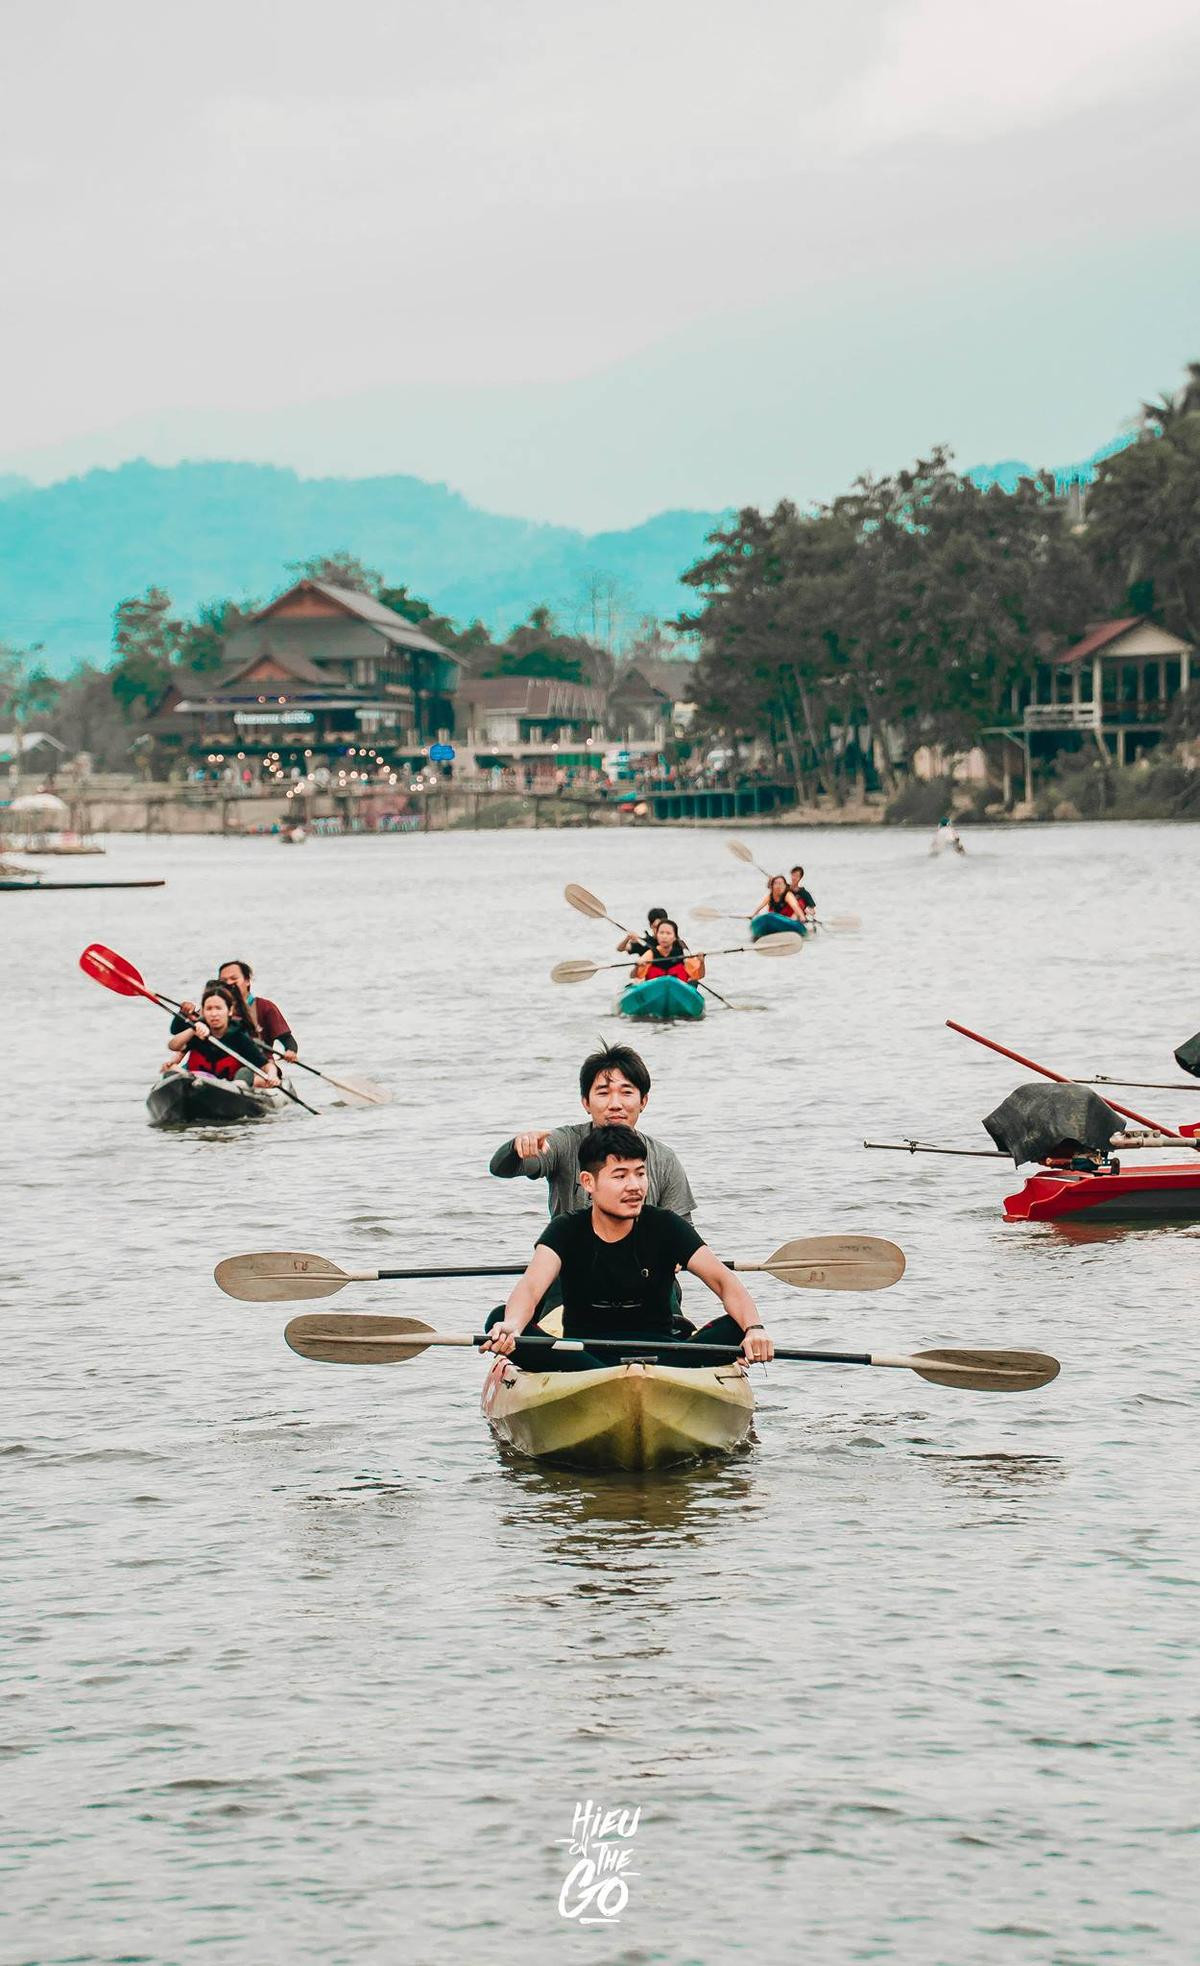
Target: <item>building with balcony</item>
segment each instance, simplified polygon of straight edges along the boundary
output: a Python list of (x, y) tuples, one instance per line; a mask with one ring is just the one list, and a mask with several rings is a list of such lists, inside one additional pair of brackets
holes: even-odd
[(608, 724), (610, 736), (627, 744), (650, 743), (660, 748), (685, 730), (695, 710), (691, 697), (696, 668), (690, 661), (637, 656), (621, 668), (608, 696)]
[(303, 579), (241, 625), (227, 638), (221, 669), (182, 688), (173, 687), (156, 713), (150, 728), (169, 751), (200, 761), (239, 755), (252, 766), (272, 758), (284, 767), (341, 766), (349, 757), (369, 753), (391, 764), (421, 760), (427, 742), (453, 730), (460, 664), (445, 648), (407, 619), (369, 595), (321, 581)]
[(1022, 734), (1027, 745), (1043, 753), (1060, 747), (1055, 743), (1034, 745), (1034, 740), (1058, 739), (1073, 733), (1092, 739), (1101, 753), (1124, 766), (1130, 754), (1157, 744), (1180, 694), (1190, 687), (1191, 646), (1144, 615), (1096, 623), (1080, 641), (1040, 664), (1020, 703)]
[(521, 768), (533, 779), (552, 780), (558, 768), (598, 768), (604, 747), (604, 692), (588, 685), (558, 679), (510, 676), (464, 679), (459, 696), (459, 750), (472, 753), (480, 771), (509, 767)]

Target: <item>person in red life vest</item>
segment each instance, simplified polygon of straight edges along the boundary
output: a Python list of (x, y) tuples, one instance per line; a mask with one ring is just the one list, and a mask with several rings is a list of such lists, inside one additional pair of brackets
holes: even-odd
[(805, 921), (804, 907), (794, 896), (785, 877), (780, 874), (772, 877), (765, 897), (754, 911), (755, 917), (765, 914), (772, 914), (788, 920)]
[(634, 972), (635, 979), (640, 981), (655, 977), (672, 976), (698, 987), (706, 972), (704, 955), (688, 955), (679, 937), (678, 925), (665, 916), (654, 925), (654, 949), (639, 961)]
[[(231, 991), (234, 999), (234, 1015), (269, 1052), (282, 1045), (282, 1057), (293, 1062), (298, 1054), (298, 1044), (285, 1017), (276, 1004), (252, 993), (252, 967), (243, 959), (230, 959), (220, 965), (217, 979)], [(195, 1002), (185, 1001), (181, 1007), (182, 1014), (172, 1022), (172, 1035), (176, 1035), (196, 1019), (200, 1010)]]
[(278, 1083), (278, 1075), (263, 1046), (235, 1015), (235, 1000), (231, 989), (217, 981), (206, 984), (200, 1004), (200, 1017), (169, 1037), (168, 1046), (174, 1055), (164, 1070), (179, 1064), (187, 1071), (206, 1074), (260, 1088)]

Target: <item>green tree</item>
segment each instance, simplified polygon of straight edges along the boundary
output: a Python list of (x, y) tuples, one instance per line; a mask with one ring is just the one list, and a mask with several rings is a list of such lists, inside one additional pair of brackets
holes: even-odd
[(561, 632), (549, 608), (543, 604), (534, 607), (526, 621), (513, 630), (503, 645), (494, 649), (482, 674), (486, 676), (518, 676), (553, 679), (604, 686), (611, 673), (611, 658), (579, 637), (566, 635)]
[(1195, 646), (1200, 639), (1200, 404), (1163, 418), (1155, 431), (1101, 464), (1086, 504), (1086, 542), (1099, 573), (1110, 581), (1114, 605), (1157, 614), (1165, 626)]
[(383, 585), (383, 575), (366, 565), (346, 548), (339, 548), (325, 554), (312, 556), (304, 560), (287, 563), (286, 570), (297, 581), (306, 579), (323, 582), (377, 597)]
[(117, 660), (111, 672), (111, 691), (128, 716), (146, 716), (159, 702), (168, 688), (183, 632), (183, 623), (171, 615), (172, 600), (165, 590), (151, 586), (142, 597), (127, 598), (118, 604), (114, 614), (114, 648)]
[(63, 686), (47, 671), (40, 659), (40, 645), (25, 651), (0, 642), (0, 719), (21, 726), (46, 718), (53, 710)]

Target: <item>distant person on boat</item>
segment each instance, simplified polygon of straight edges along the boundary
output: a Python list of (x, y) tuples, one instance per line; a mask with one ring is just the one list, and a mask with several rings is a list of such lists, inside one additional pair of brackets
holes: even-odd
[(697, 988), (706, 971), (704, 955), (688, 955), (680, 939), (678, 925), (665, 916), (654, 925), (654, 948), (639, 959), (634, 971), (634, 980), (643, 981), (658, 977), (672, 976)]
[[(586, 1204), (587, 1198), (579, 1183), (579, 1146), (584, 1137), (596, 1127), (616, 1125), (635, 1127), (648, 1101), (652, 1080), (643, 1058), (630, 1046), (619, 1044), (598, 1049), (584, 1060), (579, 1077), (580, 1096), (587, 1116), (584, 1121), (547, 1129), (525, 1129), (503, 1143), (490, 1160), (489, 1172), (500, 1178), (546, 1179), (550, 1216), (569, 1215)], [(689, 1219), (696, 1203), (683, 1167), (673, 1149), (648, 1135), (642, 1135), (647, 1149), (648, 1198), (651, 1204)]]
[(806, 917), (815, 915), (816, 911), (815, 899), (804, 885), (804, 868), (798, 865), (791, 868), (789, 880), (789, 891)]
[(489, 1317), (483, 1350), (514, 1358), (514, 1363), (543, 1371), (599, 1370), (609, 1361), (588, 1352), (558, 1354), (520, 1345), (523, 1334), (537, 1330), (536, 1319), (549, 1291), (561, 1285), (564, 1339), (626, 1339), (649, 1346), (675, 1339), (675, 1273), (684, 1269), (697, 1276), (720, 1300), (723, 1314), (692, 1334), (692, 1342), (738, 1346), (747, 1361), (766, 1362), (775, 1354), (773, 1344), (742, 1281), (719, 1260), (690, 1223), (671, 1211), (648, 1204), (648, 1147), (645, 1139), (625, 1124), (590, 1129), (578, 1146), (579, 1175), (590, 1206), (551, 1221), (539, 1238), (533, 1258), (503, 1307)]
[(804, 905), (794, 896), (787, 879), (781, 874), (771, 877), (766, 895), (754, 911), (755, 917), (770, 913), (790, 920), (805, 921)]
[(629, 953), (639, 958), (653, 951), (655, 931), (659, 922), (667, 919), (666, 910), (658, 906), (649, 908), (647, 916), (648, 928), (644, 934), (627, 933), (617, 945), (617, 953)]
[[(163, 1070), (182, 1064), (184, 1069), (260, 1088), (278, 1084), (278, 1075), (265, 1050), (248, 1027), (237, 1016), (235, 994), (219, 980), (205, 984), (198, 1015), (191, 1020), (174, 1019), (182, 1027), (168, 1038), (168, 1047), (175, 1056)], [(238, 1058), (249, 1062), (239, 1064)]]
[(951, 817), (946, 815), (940, 822), (930, 848), (931, 854), (935, 854), (945, 847), (952, 848), (957, 854), (965, 854), (965, 848)]

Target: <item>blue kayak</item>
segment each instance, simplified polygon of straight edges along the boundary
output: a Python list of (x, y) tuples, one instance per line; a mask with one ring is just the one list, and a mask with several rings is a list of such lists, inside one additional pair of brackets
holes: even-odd
[(704, 1017), (705, 1005), (703, 994), (696, 986), (674, 977), (664, 976), (629, 983), (622, 991), (618, 1006), (619, 1014), (633, 1018), (666, 1020), (683, 1019), (695, 1020)]
[(786, 917), (768, 912), (755, 916), (750, 923), (750, 931), (752, 938), (756, 941), (769, 934), (784, 932), (793, 932), (803, 937), (808, 933), (806, 925), (792, 917)]

